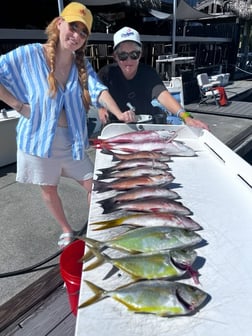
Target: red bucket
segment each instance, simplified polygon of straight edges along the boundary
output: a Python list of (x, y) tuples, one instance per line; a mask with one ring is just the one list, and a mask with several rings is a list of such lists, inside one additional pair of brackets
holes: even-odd
[(82, 272), (83, 264), (81, 260), (84, 254), (85, 245), (84, 241), (80, 240), (76, 240), (68, 245), (62, 252), (60, 258), (60, 272), (63, 279), (65, 283), (68, 294), (69, 301), (72, 313), (76, 316), (77, 314), (79, 295), (81, 278)]

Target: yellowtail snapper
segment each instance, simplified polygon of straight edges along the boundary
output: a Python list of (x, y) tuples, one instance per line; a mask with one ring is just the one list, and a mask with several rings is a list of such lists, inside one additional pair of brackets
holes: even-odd
[(189, 217), (168, 212), (169, 213), (152, 213), (144, 214), (146, 213), (136, 214), (132, 214), (114, 219), (106, 221), (102, 221), (90, 223), (90, 225), (95, 225), (100, 227), (92, 230), (101, 230), (110, 228), (122, 225), (137, 226), (167, 226), (187, 229), (192, 230), (200, 230), (201, 226), (195, 221), (190, 217)]

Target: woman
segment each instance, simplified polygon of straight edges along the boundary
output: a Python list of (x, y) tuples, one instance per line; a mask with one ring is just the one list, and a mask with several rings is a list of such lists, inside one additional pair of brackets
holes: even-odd
[[(130, 27), (123, 27), (114, 34), (114, 50), (113, 54), (116, 62), (105, 66), (99, 71), (99, 75), (103, 83), (108, 86), (109, 91), (121, 109), (127, 108), (130, 103), (135, 110), (135, 114), (151, 114), (155, 119), (155, 113), (160, 112), (159, 107), (160, 107), (176, 117), (179, 123), (183, 120), (188, 126), (198, 127), (208, 129), (208, 126), (200, 120), (194, 118), (187, 112), (184, 109), (174, 97), (169, 93), (161, 79), (154, 69), (148, 65), (140, 62), (142, 54), (142, 45), (139, 34), (136, 30)], [(103, 123), (106, 123), (110, 118), (110, 121), (116, 121), (116, 116), (110, 115), (104, 108), (99, 114)]]
[(56, 18), (47, 26), (46, 31), (48, 38), (45, 44), (35, 43), (22, 46), (0, 57), (0, 99), (21, 114), (17, 129), (17, 173), (16, 180), (22, 183), (31, 183), (40, 185), (43, 199), (49, 210), (61, 227), (62, 231), (58, 243), (60, 248), (67, 246), (74, 238), (72, 226), (68, 223), (58, 191), (60, 176), (70, 177), (76, 181), (87, 190), (89, 203), (92, 185), (93, 165), (86, 152), (88, 145), (87, 121), (86, 117), (90, 102), (97, 107), (104, 106), (117, 116), (121, 121), (128, 122), (134, 121), (134, 113), (128, 112), (122, 113), (104, 85), (98, 79), (96, 74), (90, 64), (84, 57), (85, 49), (92, 25), (93, 18), (91, 13), (83, 4), (73, 2), (64, 8), (60, 16)]

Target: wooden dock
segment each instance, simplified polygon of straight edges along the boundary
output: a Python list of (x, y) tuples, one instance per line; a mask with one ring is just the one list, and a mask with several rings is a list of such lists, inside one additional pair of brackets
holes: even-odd
[(246, 100), (248, 96), (252, 96), (252, 80), (244, 80), (242, 81), (238, 81), (232, 82), (225, 87), (225, 89), (228, 99), (228, 105), (224, 106), (216, 106), (215, 102), (211, 101), (207, 104), (205, 103), (199, 104), (200, 99), (196, 102), (190, 103), (185, 106), (186, 110), (193, 113), (194, 112), (205, 114), (212, 114), (222, 116), (232, 117), (239, 118), (252, 119), (252, 106), (251, 102), (247, 102)]
[[(66, 289), (63, 286), (63, 281), (60, 275), (59, 265), (57, 265), (12, 299), (1, 306), (0, 313), (0, 332), (2, 336), (9, 336), (13, 335), (18, 336), (32, 336), (36, 335), (41, 336), (74, 336), (76, 319), (74, 315), (71, 313)], [(218, 107), (214, 104), (202, 104), (200, 105), (196, 102), (185, 106), (187, 110), (193, 112), (201, 114), (209, 114), (225, 116), (226, 117), (252, 119), (252, 107), (251, 103), (236, 101), (232, 98), (242, 97), (251, 93), (252, 85), (252, 81), (247, 81), (238, 81), (227, 86), (226, 91), (230, 102), (228, 106), (222, 107)], [(234, 134), (234, 139), (237, 135), (238, 134)]]
[(192, 104), (187, 104), (186, 106), (186, 110), (190, 112), (204, 113), (217, 115), (230, 117), (241, 118), (252, 119), (252, 103), (250, 102), (234, 101), (229, 101), (228, 105), (226, 106), (221, 106), (219, 107), (214, 104), (216, 103), (208, 104), (200, 104), (196, 103)]

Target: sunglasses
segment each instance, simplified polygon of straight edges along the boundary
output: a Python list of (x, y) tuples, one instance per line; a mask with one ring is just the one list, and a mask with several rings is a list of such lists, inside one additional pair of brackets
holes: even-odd
[(82, 39), (86, 39), (88, 37), (88, 33), (86, 29), (80, 29), (77, 23), (73, 22), (72, 22), (68, 24), (70, 25), (69, 26), (72, 33), (77, 33)]
[(133, 51), (129, 52), (122, 52), (117, 54), (119, 60), (122, 61), (126, 61), (129, 57), (132, 60), (138, 60), (140, 56), (141, 52), (142, 51)]

